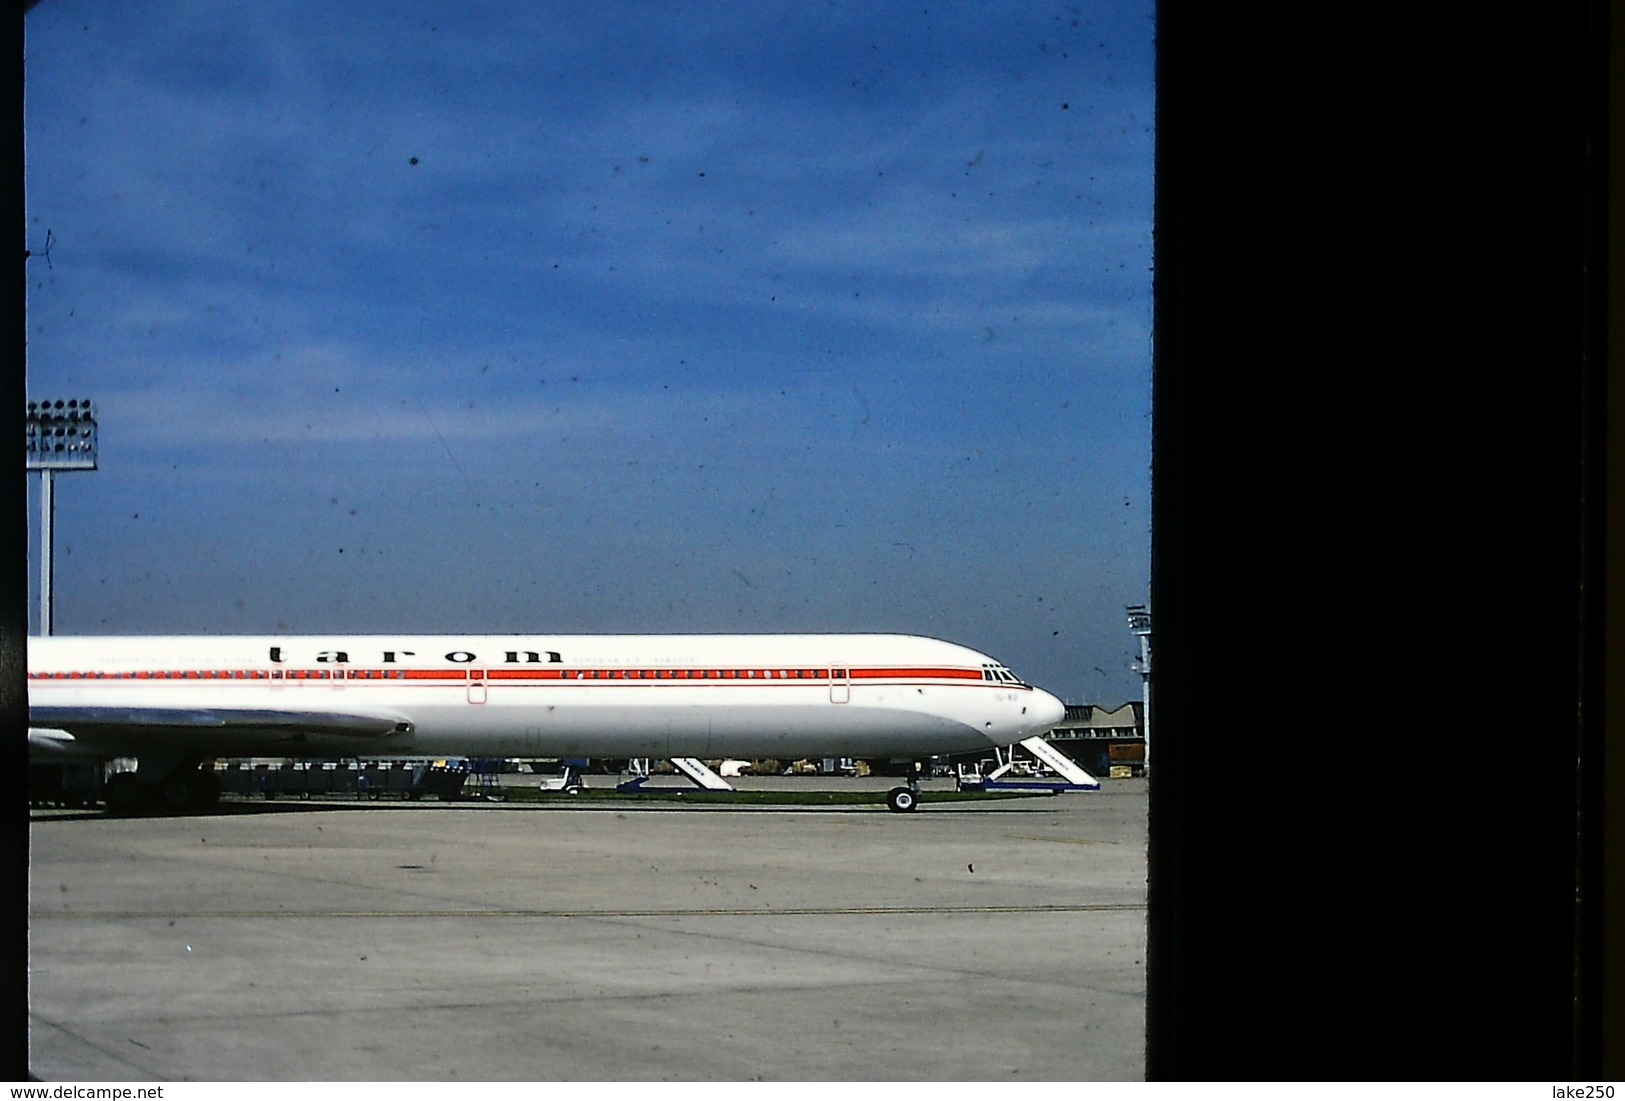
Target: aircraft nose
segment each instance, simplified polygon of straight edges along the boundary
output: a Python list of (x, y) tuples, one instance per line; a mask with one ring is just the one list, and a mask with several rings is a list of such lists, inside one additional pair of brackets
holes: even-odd
[(1034, 688), (1032, 698), (1026, 705), (1025, 725), (1029, 726), (1033, 733), (1041, 733), (1047, 731), (1060, 723), (1065, 717), (1065, 705), (1061, 700), (1047, 692)]

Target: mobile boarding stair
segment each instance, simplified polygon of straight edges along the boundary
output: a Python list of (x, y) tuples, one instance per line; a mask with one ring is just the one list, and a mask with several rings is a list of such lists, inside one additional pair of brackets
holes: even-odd
[(1060, 777), (1056, 779), (1029, 774), (1023, 775), (1017, 771), (1018, 762), (1012, 745), (1007, 752), (998, 754), (1001, 764), (984, 777), (977, 772), (967, 772), (962, 769), (958, 777), (959, 790), (1002, 791), (1046, 791), (1050, 792), (1099, 791), (1101, 782), (1042, 737), (1035, 736), (1018, 743), (1034, 758)]
[[(674, 766), (702, 789), (719, 791), (734, 791), (733, 786), (697, 758), (689, 757), (669, 758)], [(651, 777), (648, 758), (638, 758), (629, 762), (632, 777), (618, 784), (616, 790), (623, 793), (637, 792), (642, 789)]]

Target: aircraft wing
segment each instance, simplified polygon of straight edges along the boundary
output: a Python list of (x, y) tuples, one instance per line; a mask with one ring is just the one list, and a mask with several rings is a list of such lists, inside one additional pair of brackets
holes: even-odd
[(132, 753), (162, 745), (189, 746), (224, 754), (247, 751), (260, 746), (282, 746), (335, 737), (373, 739), (411, 733), (412, 722), (392, 715), (257, 709), (78, 706), (36, 706), (29, 709), (30, 742), (38, 748), (85, 752)]

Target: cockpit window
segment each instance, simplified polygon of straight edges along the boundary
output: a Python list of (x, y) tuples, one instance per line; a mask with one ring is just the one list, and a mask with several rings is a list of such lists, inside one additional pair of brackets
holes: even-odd
[(1027, 687), (1024, 682), (1004, 666), (997, 664), (985, 664), (982, 668), (983, 680), (992, 682), (1007, 683)]

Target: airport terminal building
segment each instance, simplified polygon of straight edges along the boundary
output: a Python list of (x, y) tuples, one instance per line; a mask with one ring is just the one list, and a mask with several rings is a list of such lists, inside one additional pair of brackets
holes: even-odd
[(1144, 765), (1146, 744), (1141, 702), (1132, 700), (1113, 709), (1091, 704), (1067, 704), (1065, 718), (1043, 737), (1088, 771), (1098, 776), (1125, 776), (1142, 774)]

